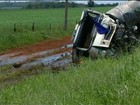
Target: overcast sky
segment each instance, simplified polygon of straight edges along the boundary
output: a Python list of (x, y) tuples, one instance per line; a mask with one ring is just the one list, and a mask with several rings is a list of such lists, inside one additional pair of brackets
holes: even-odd
[[(108, 4), (119, 3), (119, 4), (124, 2), (128, 0), (93, 0), (96, 2), (94, 3), (101, 4)], [(78, 3), (82, 3), (87, 4), (88, 0), (68, 0), (70, 1)], [(10, 0), (11, 2), (18, 1), (23, 1), (21, 2), (26, 1), (30, 1), (28, 0)], [(10, 1), (8, 0), (0, 0), (0, 2), (5, 1)], [(53, 0), (48, 0), (50, 1), (55, 1)], [(64, 1), (66, 0), (62, 0), (60, 1)], [(47, 0), (46, 0), (46, 1), (47, 1)]]
[[(122, 0), (95, 0), (95, 3), (100, 4), (108, 4), (119, 3), (120, 4), (126, 2), (125, 0), (124, 1)], [(75, 2), (80, 3), (88, 4), (87, 3), (87, 1), (77, 1), (75, 0)]]

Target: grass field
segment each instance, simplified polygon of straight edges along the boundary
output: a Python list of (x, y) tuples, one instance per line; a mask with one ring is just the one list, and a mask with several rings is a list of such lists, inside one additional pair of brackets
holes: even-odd
[[(83, 8), (69, 8), (68, 25), (68, 31), (64, 31), (63, 29), (64, 19), (64, 9), (40, 9), (28, 10), (24, 9), (18, 10), (0, 10), (0, 52), (4, 51), (4, 50), (23, 46), (23, 45), (35, 43), (42, 40), (57, 38), (63, 37), (67, 35), (71, 35), (77, 20), (79, 21), (81, 14), (81, 12), (85, 9)], [(102, 8), (104, 7), (99, 7), (94, 9), (103, 12), (107, 11), (109, 9), (113, 7), (108, 7)], [(32, 24), (35, 23), (35, 31), (32, 31)], [(14, 32), (14, 24), (16, 24), (16, 28), (17, 32)], [(50, 26), (51, 24), (51, 28), (50, 30)]]
[(105, 59), (99, 59), (95, 61), (93, 61), (89, 59), (85, 59), (83, 60), (83, 64), (79, 65), (79, 67), (69, 67), (68, 71), (63, 71), (59, 73), (53, 73), (47, 72), (49, 70), (45, 69), (43, 70), (47, 71), (44, 73), (37, 76), (33, 76), (29, 79), (27, 79), (21, 82), (14, 86), (10, 86), (1, 90), (0, 91), (0, 104), (3, 105), (139, 105), (140, 103), (139, 98), (140, 100), (140, 70), (139, 72), (140, 64), (139, 66), (140, 58), (140, 53), (139, 55), (140, 48), (133, 53), (134, 54), (128, 55), (128, 54), (120, 56), (118, 59), (113, 59), (109, 58)]
[[(8, 86), (0, 89), (0, 105), (140, 105), (140, 100), (139, 102), (140, 96), (140, 69), (139, 71), (140, 66), (139, 61), (140, 63), (140, 46), (131, 54), (125, 54), (127, 53), (121, 55), (117, 58), (109, 58), (99, 59), (94, 61), (90, 59), (83, 58), (82, 63), (78, 66), (70, 66), (66, 71), (62, 71), (58, 73), (51, 73), (47, 68), (42, 68), (44, 72), (41, 74), (33, 76), (18, 83), (17, 84)], [(63, 17), (60, 17), (64, 14), (62, 9), (55, 10), (51, 9), (47, 10), (35, 10), (36, 16), (36, 23), (37, 21), (37, 14), (41, 11), (42, 15), (41, 16), (45, 18), (47, 13), (49, 12), (53, 18), (46, 18), (49, 22), (45, 21), (44, 23), (38, 16), (39, 21), (42, 21), (41, 25), (37, 25), (39, 29), (34, 32), (28, 31), (30, 30), (27, 23), (32, 23), (32, 18), (30, 18), (30, 22), (24, 23), (22, 27), (24, 30), (21, 30), (15, 34), (15, 36), (19, 37), (23, 36), (27, 34), (26, 38), (28, 41), (22, 44), (29, 44), (29, 39), (36, 35), (35, 40), (31, 43), (35, 43), (37, 41), (43, 40), (41, 32), (47, 32), (43, 35), (49, 39), (51, 37), (55, 37), (57, 32), (58, 37), (62, 37), (66, 35), (70, 35), (76, 20), (80, 17), (83, 8), (73, 8), (68, 11), (70, 12), (69, 17), (69, 28), (68, 32), (65, 32), (61, 29), (63, 25)], [(48, 32), (45, 28), (43, 30), (43, 23), (45, 27), (50, 22), (50, 19), (52, 19), (52, 24), (54, 24), (56, 28), (52, 31)], [(30, 14), (32, 10), (28, 10), (25, 12), (25, 10), (11, 10), (18, 13), (23, 12)], [(7, 28), (12, 35), (9, 37), (13, 37), (15, 32), (10, 31), (10, 26), (7, 26)], [(96, 10), (105, 11), (110, 8), (96, 8)], [(60, 19), (53, 19), (54, 16), (58, 16)], [(59, 27), (61, 30), (57, 31)], [(60, 11), (61, 15), (57, 12)], [(62, 30), (62, 33), (58, 32)], [(26, 29), (28, 32), (24, 31)], [(5, 11), (2, 12), (5, 13)], [(13, 22), (10, 23), (13, 24)]]

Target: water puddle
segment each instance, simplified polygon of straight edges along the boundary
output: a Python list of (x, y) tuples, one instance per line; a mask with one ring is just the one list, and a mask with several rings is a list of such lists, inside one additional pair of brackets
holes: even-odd
[[(45, 67), (50, 67), (54, 65), (55, 64), (56, 66), (58, 62), (59, 65), (63, 65), (67, 63), (68, 61), (71, 62), (71, 60), (68, 60), (67, 62), (68, 57), (72, 56), (71, 55), (71, 53), (69, 52), (65, 52), (63, 53), (57, 54), (47, 57), (36, 59), (35, 61), (22, 65), (21, 68), (28, 69), (29, 69), (35, 66), (45, 66), (43, 67), (47, 66)], [(61, 60), (61, 59), (66, 59), (62, 61)], [(57, 62), (56, 64), (54, 63)], [(59, 62), (60, 61), (62, 62)]]
[(6, 60), (9, 59), (9, 58), (20, 54), (20, 52), (16, 53), (5, 54), (0, 56), (0, 61)]
[[(45, 66), (49, 65), (50, 64), (55, 61), (59, 60), (60, 59), (71, 55), (71, 53), (67, 52), (56, 54), (54, 55), (52, 54), (58, 51), (61, 51), (62, 49), (71, 48), (72, 46), (72, 44), (70, 44), (57, 48), (45, 51), (34, 53), (30, 55), (27, 55), (15, 56), (21, 53), (14, 53), (3, 55), (0, 56), (0, 66), (12, 65), (17, 64), (18, 64), (17, 67), (20, 67), (23, 63), (24, 65), (22, 66), (26, 66), (27, 64), (27, 67), (43, 64)], [(48, 55), (51, 54), (51, 56)]]

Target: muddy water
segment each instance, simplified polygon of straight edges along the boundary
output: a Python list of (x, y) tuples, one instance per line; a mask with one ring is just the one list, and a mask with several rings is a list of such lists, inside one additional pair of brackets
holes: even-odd
[(60, 66), (60, 68), (69, 63), (71, 63), (72, 59), (71, 61), (71, 53), (69, 52), (65, 52), (63, 53), (57, 54), (50, 56), (42, 58), (37, 59), (29, 63), (25, 64), (22, 65), (21, 68), (28, 69), (29, 69), (36, 66), (40, 66), (53, 68), (54, 66), (59, 68)]
[[(20, 52), (16, 53), (14, 53), (3, 55), (0, 56), (0, 66), (12, 65), (17, 64), (15, 67), (30, 68), (37, 65), (49, 66), (54, 65), (52, 66), (57, 66), (61, 65), (61, 66), (71, 62), (71, 50), (72, 44), (70, 44), (57, 48), (45, 51), (34, 53), (30, 55), (23, 55), (17, 56), (21, 53)], [(61, 53), (61, 50), (66, 49), (66, 48), (70, 50), (67, 52), (65, 52)], [(58, 54), (54, 54), (52, 53), (57, 53), (55, 52), (59, 52)], [(50, 55), (51, 53), (51, 57)]]
[[(17, 49), (14, 49), (10, 51), (6, 52), (6, 54), (0, 54), (0, 88), (9, 85), (15, 84), (19, 82), (24, 79), (26, 79), (33, 75), (37, 75), (46, 71), (45, 69), (40, 69), (40, 68), (49, 67), (52, 72), (55, 72), (61, 69), (64, 69), (72, 62), (71, 57), (72, 44), (67, 44), (70, 43), (71, 43), (70, 38), (71, 37), (67, 37), (60, 40), (47, 41), (33, 45)], [(9, 65), (11, 66), (8, 66)], [(38, 67), (39, 66), (39, 69)]]

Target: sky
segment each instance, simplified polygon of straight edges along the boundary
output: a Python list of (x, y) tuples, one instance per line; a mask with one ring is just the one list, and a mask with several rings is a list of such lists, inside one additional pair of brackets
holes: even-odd
[[(119, 3), (120, 4), (125, 2), (126, 1), (128, 0), (95, 0), (93, 1), (97, 4), (108, 4)], [(87, 4), (88, 0), (68, 0), (73, 2), (80, 3)], [(16, 0), (18, 1), (22, 1), (23, 3), (24, 0)], [(1, 2), (6, 0), (0, 0), (0, 2)], [(13, 1), (15, 0), (11, 0), (11, 2)], [(66, 0), (61, 0), (64, 1)], [(7, 1), (8, 1), (9, 0), (7, 0)], [(25, 0), (26, 1), (28, 0)]]
[[(94, 2), (97, 4), (110, 4), (117, 3), (121, 4), (127, 1), (119, 0), (111, 0), (113, 1), (107, 0), (95, 0)], [(87, 1), (74, 1), (77, 3), (82, 3), (87, 4)]]

